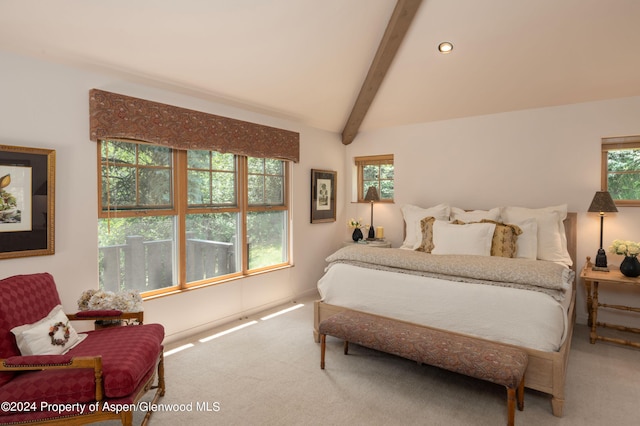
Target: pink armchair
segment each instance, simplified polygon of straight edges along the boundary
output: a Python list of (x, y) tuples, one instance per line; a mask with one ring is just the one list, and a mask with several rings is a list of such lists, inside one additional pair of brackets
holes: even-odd
[[(152, 405), (165, 393), (163, 358), (164, 327), (159, 324), (142, 324), (142, 313), (115, 315), (112, 311), (107, 319), (130, 319), (134, 317), (142, 325), (105, 328), (85, 333), (87, 337), (64, 354), (44, 355), (22, 355), (12, 329), (18, 326), (36, 323), (47, 316), (60, 302), (53, 277), (47, 273), (15, 276), (0, 280), (0, 424), (55, 424), (78, 425), (117, 418), (124, 425), (132, 425), (133, 412), (138, 402), (147, 391), (155, 389)], [(69, 315), (68, 319), (99, 319), (100, 315), (90, 316)], [(143, 421), (144, 425), (152, 414), (149, 410)]]

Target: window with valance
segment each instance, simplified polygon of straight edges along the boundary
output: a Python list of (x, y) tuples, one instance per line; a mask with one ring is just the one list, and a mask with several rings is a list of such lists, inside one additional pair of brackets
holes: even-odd
[(90, 93), (90, 138), (98, 143), (99, 180), (99, 265), (101, 288), (116, 291), (128, 289), (141, 291), (145, 296), (166, 293), (242, 277), (252, 273), (289, 266), (289, 230), (290, 216), (289, 185), (290, 163), (299, 161), (299, 137), (297, 133), (93, 89)]

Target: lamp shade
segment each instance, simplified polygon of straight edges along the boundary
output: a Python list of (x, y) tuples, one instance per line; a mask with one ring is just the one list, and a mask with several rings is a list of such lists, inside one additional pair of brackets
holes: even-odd
[(588, 212), (596, 212), (600, 213), (615, 212), (619, 212), (609, 192), (607, 191), (597, 191), (594, 197), (588, 210)]
[(379, 196), (376, 187), (372, 186), (371, 185), (368, 189), (364, 199), (366, 200), (364, 201), (371, 201), (369, 202), (379, 201)]

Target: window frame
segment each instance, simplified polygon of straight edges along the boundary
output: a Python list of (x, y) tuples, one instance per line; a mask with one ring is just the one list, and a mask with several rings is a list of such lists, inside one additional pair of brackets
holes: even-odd
[[(243, 204), (245, 207), (241, 216), (242, 222), (243, 249), (242, 262), (242, 272), (247, 271), (246, 275), (264, 272), (284, 267), (291, 266), (291, 215), (290, 200), (289, 196), (290, 192), (290, 177), (289, 169), (290, 165), (288, 161), (279, 160), (283, 162), (283, 174), (284, 178), (283, 187), (283, 205), (269, 204), (250, 204), (248, 198), (248, 178), (249, 174), (248, 167), (248, 156), (236, 156), (244, 158), (243, 165), (239, 168), (243, 171), (239, 180), (243, 182), (237, 186), (243, 188)], [(270, 266), (251, 269), (249, 269), (249, 251), (247, 221), (247, 215), (251, 212), (272, 212), (275, 211), (286, 211), (287, 215), (286, 219), (287, 225), (287, 255), (288, 261)], [(265, 170), (264, 176), (268, 176)]]
[[(382, 155), (360, 156), (354, 158), (355, 166), (357, 170), (356, 187), (357, 189), (356, 202), (361, 203), (368, 203), (370, 202), (365, 200), (366, 193), (363, 186), (364, 178), (364, 167), (373, 165), (377, 166), (386, 165), (394, 165), (394, 154), (384, 154)], [(389, 179), (381, 179), (379, 173), (378, 178), (378, 183), (377, 188), (379, 197), (383, 196), (380, 189), (381, 185), (381, 181)], [(394, 203), (394, 198), (381, 198), (376, 202), (385, 203)], [(393, 182), (395, 179), (395, 165), (394, 168), (394, 177)], [(394, 196), (395, 194), (395, 184), (394, 186)]]
[[(640, 136), (626, 136), (622, 137), (609, 137), (601, 139), (601, 187), (603, 191), (608, 191), (608, 176), (609, 172), (608, 163), (608, 155), (609, 151), (620, 150), (640, 150)], [(613, 200), (616, 206), (633, 207), (640, 207), (640, 199), (635, 200), (621, 199), (614, 199)]]
[[(155, 212), (163, 212), (167, 215), (175, 214), (175, 204), (170, 207), (143, 208), (140, 206), (133, 206), (120, 210), (111, 210), (109, 201), (106, 213), (101, 209), (102, 205), (102, 144), (103, 140), (100, 140), (97, 144), (98, 178), (98, 218), (123, 217), (135, 217), (146, 214), (128, 214), (124, 212), (138, 212), (152, 210)], [(134, 145), (141, 145), (154, 146), (151, 144), (145, 143), (141, 143), (113, 138), (106, 140), (108, 141), (123, 143), (130, 143)], [(164, 147), (157, 145), (162, 148), (169, 149), (171, 154), (171, 163), (169, 166), (169, 170), (173, 171), (176, 165), (176, 157), (170, 148)], [(158, 166), (148, 166), (140, 165), (136, 162), (133, 166), (128, 166), (137, 170), (144, 169), (161, 168)], [(174, 198), (176, 186), (175, 174), (173, 172), (171, 182), (171, 198)], [(114, 163), (110, 162), (107, 155), (106, 166), (112, 164), (122, 168), (123, 164)], [(136, 161), (138, 157), (138, 150), (136, 147)]]
[[(155, 145), (144, 141), (113, 138), (100, 138), (97, 143), (98, 205), (98, 219), (147, 217), (148, 216), (172, 216), (176, 218), (175, 228), (177, 249), (176, 251), (177, 285), (141, 292), (143, 299), (158, 296), (168, 295), (192, 289), (218, 284), (240, 278), (293, 266), (291, 250), (292, 243), (290, 190), (291, 168), (290, 161), (274, 158), (273, 160), (282, 161), (283, 171), (283, 204), (249, 204), (248, 196), (248, 160), (250, 156), (235, 154), (237, 180), (235, 189), (237, 202), (235, 206), (204, 206), (188, 207), (188, 151), (160, 145), (156, 145), (170, 150), (172, 165), (171, 187), (173, 202), (172, 208), (165, 208), (113, 210), (108, 206), (103, 210), (102, 191), (102, 146), (105, 141), (114, 141), (142, 145)], [(241, 251), (240, 270), (232, 273), (187, 283), (186, 232), (186, 219), (189, 214), (206, 214), (209, 213), (238, 213), (240, 222), (237, 248)], [(286, 261), (264, 267), (249, 269), (249, 253), (247, 217), (249, 212), (272, 212), (275, 211), (286, 211)]]

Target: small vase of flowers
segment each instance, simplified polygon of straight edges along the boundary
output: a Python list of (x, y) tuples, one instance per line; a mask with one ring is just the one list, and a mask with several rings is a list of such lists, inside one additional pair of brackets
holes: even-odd
[(618, 255), (624, 255), (624, 258), (620, 266), (620, 270), (622, 274), (628, 277), (636, 277), (640, 276), (640, 263), (637, 258), (640, 253), (640, 243), (631, 241), (619, 240), (614, 240), (610, 246), (609, 251)]
[(362, 224), (362, 219), (355, 220), (353, 218), (348, 221), (348, 226), (353, 229), (352, 237), (353, 241), (357, 243), (359, 241), (363, 239), (363, 234), (361, 230)]

